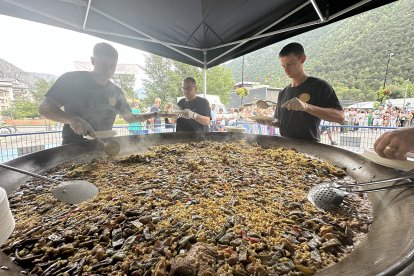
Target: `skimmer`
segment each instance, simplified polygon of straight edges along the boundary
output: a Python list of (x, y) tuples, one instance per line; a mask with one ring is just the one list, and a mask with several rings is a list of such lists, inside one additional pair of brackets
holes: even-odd
[[(331, 210), (337, 208), (343, 201), (346, 196), (352, 193), (369, 192), (374, 192), (384, 190), (389, 190), (394, 189), (414, 186), (414, 182), (410, 181), (408, 182), (400, 183), (401, 180), (409, 179), (414, 178), (414, 170), (407, 172), (402, 174), (396, 177), (385, 179), (361, 183), (353, 184), (348, 184), (344, 185), (331, 182), (325, 182), (317, 185), (313, 187), (309, 190), (307, 198), (313, 205), (320, 209), (327, 210)], [(369, 188), (370, 185), (378, 184), (383, 183), (388, 183), (390, 182), (394, 182), (380, 187)], [(366, 190), (365, 187), (369, 187)]]

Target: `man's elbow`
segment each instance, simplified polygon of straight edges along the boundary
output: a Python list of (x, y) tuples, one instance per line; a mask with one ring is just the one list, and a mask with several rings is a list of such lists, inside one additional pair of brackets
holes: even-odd
[(45, 103), (43, 102), (42, 101), (38, 108), (38, 111), (41, 116), (46, 117), (47, 115), (47, 111), (48, 109)]
[(203, 120), (202, 124), (205, 126), (209, 126), (211, 121), (210, 118), (207, 117), (207, 119)]
[(345, 118), (344, 112), (338, 112), (337, 120), (335, 122), (339, 124), (342, 124), (344, 122)]

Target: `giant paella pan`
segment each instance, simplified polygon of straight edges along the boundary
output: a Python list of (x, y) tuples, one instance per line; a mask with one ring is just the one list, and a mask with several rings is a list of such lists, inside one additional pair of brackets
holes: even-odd
[[(410, 264), (414, 257), (413, 225), (410, 220), (414, 194), (410, 189), (388, 191), (369, 194), (369, 205), (362, 194), (347, 206), (346, 212), (329, 213), (311, 208), (304, 195), (310, 187), (328, 176), (336, 180), (351, 177), (358, 181), (366, 181), (394, 176), (397, 172), (375, 164), (351, 152), (321, 144), (283, 138), (232, 133), (207, 133), (201, 136), (190, 133), (166, 133), (141, 136), (114, 137), (122, 147), (121, 157), (109, 158), (98, 151), (93, 144), (63, 146), (39, 152), (9, 161), (8, 165), (44, 174), (57, 179), (73, 178), (88, 179), (100, 188), (100, 195), (78, 205), (69, 205), (58, 202), (49, 194), (51, 186), (41, 182), (11, 171), (1, 170), (0, 185), (8, 191), (11, 206), (17, 219), (15, 232), (2, 249), (22, 270), (39, 275), (123, 274), (136, 275), (228, 275), (378, 275), (411, 275)], [(368, 204), (372, 210), (372, 218), (368, 212)], [(297, 196), (293, 191), (302, 189)], [(286, 171), (293, 171), (293, 175), (287, 175)]]

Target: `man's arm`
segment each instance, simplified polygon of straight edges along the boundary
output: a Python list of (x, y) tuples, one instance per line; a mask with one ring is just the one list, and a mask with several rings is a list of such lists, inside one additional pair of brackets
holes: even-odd
[(210, 124), (210, 117), (206, 116), (204, 116), (197, 114), (199, 115), (195, 117), (194, 120), (201, 124), (205, 126), (209, 126)]
[(153, 112), (137, 114), (133, 114), (130, 109), (124, 109), (124, 111), (120, 114), (124, 120), (128, 123), (140, 122), (148, 120), (153, 119), (157, 113), (158, 112)]
[(181, 115), (182, 118), (188, 119), (192, 119), (201, 124), (205, 126), (209, 126), (211, 121), (209, 116), (204, 116), (192, 111), (189, 109), (185, 109)]
[(310, 104), (306, 103), (295, 97), (284, 103), (281, 107), (296, 111), (306, 112), (314, 116), (329, 122), (335, 122), (340, 124), (344, 121), (345, 117), (344, 112), (341, 110), (333, 108), (324, 108)]
[(324, 108), (309, 104), (307, 104), (307, 107), (306, 112), (314, 116), (326, 121), (339, 123), (340, 125), (344, 120), (345, 118), (344, 111), (333, 108)]
[(70, 123), (70, 119), (74, 116), (64, 111), (60, 107), (64, 106), (51, 98), (46, 96), (38, 108), (39, 114), (49, 119), (54, 121), (63, 123), (68, 124)]
[(53, 121), (60, 122), (65, 124), (69, 124), (72, 129), (76, 134), (84, 136), (88, 135), (96, 138), (96, 134), (90, 124), (81, 118), (68, 113), (62, 110), (61, 107), (64, 106), (51, 98), (46, 96), (40, 105), (38, 110), (41, 115)]

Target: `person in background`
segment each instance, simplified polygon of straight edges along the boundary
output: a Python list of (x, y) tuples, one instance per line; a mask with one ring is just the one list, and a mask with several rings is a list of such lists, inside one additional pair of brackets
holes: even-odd
[(406, 154), (410, 152), (414, 152), (414, 127), (405, 127), (403, 128), (398, 128), (388, 132), (382, 134), (381, 136), (377, 138), (374, 144), (374, 149), (379, 156), (391, 159), (395, 159), (406, 160)]
[(229, 113), (227, 118), (228, 120), (228, 125), (231, 126), (235, 126), (237, 123), (238, 114), (238, 110), (234, 108), (230, 108)]
[(334, 140), (332, 136), (332, 129), (329, 125), (329, 122), (322, 120), (321, 125), (321, 134), (325, 134), (326, 133), (331, 144), (332, 145), (337, 145), (337, 144)]
[[(142, 129), (141, 122), (134, 122), (128, 124), (128, 128), (130, 135), (135, 135), (140, 134), (142, 133)], [(137, 114), (141, 114), (140, 103), (138, 102), (133, 102), (131, 106), (131, 111), (134, 115)]]
[[(159, 132), (161, 131), (161, 119), (160, 117), (156, 115), (156, 116), (150, 119), (149, 122), (154, 128), (154, 132), (158, 133)], [(153, 106), (151, 106), (150, 111), (150, 113), (158, 113), (160, 110), (161, 103), (161, 99), (160, 98), (156, 98), (155, 97)]]
[(182, 115), (177, 119), (176, 131), (179, 132), (185, 131), (200, 132), (208, 132), (211, 119), (211, 111), (209, 103), (207, 99), (196, 96), (197, 90), (197, 85), (195, 79), (191, 77), (184, 78), (182, 85), (182, 90), (185, 98), (181, 99), (177, 104), (179, 108), (183, 111)]
[(259, 123), (268, 124), (279, 127), (281, 136), (302, 139), (312, 141), (320, 141), (320, 125), (321, 119), (326, 121), (340, 123), (344, 120), (344, 113), (333, 88), (326, 81), (313, 77), (308, 76), (304, 70), (304, 64), (307, 58), (302, 45), (298, 43), (291, 43), (282, 48), (279, 54), (279, 61), (284, 70), (286, 75), (291, 79), (291, 84), (285, 88), (279, 93), (277, 106), (274, 116), (275, 120), (269, 124), (268, 121), (258, 121)]
[[(174, 132), (175, 122), (176, 124), (176, 119), (174, 118), (164, 118), (165, 130), (167, 132)], [(171, 102), (169, 102), (165, 105), (164, 110), (165, 112), (170, 113), (174, 111), (174, 104)]]
[(211, 116), (210, 131), (217, 131), (217, 119), (216, 106), (213, 102), (211, 105)]
[(39, 113), (43, 116), (54, 121), (64, 123), (62, 134), (63, 140), (63, 144), (74, 143), (80, 143), (85, 141), (85, 136), (97, 137), (95, 131), (103, 131), (112, 130), (113, 125), (117, 114), (121, 115), (123, 119), (129, 123), (148, 120), (157, 115), (157, 112), (142, 114), (133, 114), (121, 89), (110, 81), (115, 71), (118, 59), (118, 52), (113, 46), (107, 43), (99, 43), (94, 46), (91, 61), (93, 68), (92, 72), (82, 71), (68, 72), (59, 77), (46, 94), (39, 107)]
[(219, 113), (217, 115), (217, 123), (218, 131), (223, 132), (225, 130), (226, 122), (226, 118), (224, 113), (224, 109), (221, 107), (219, 109)]

